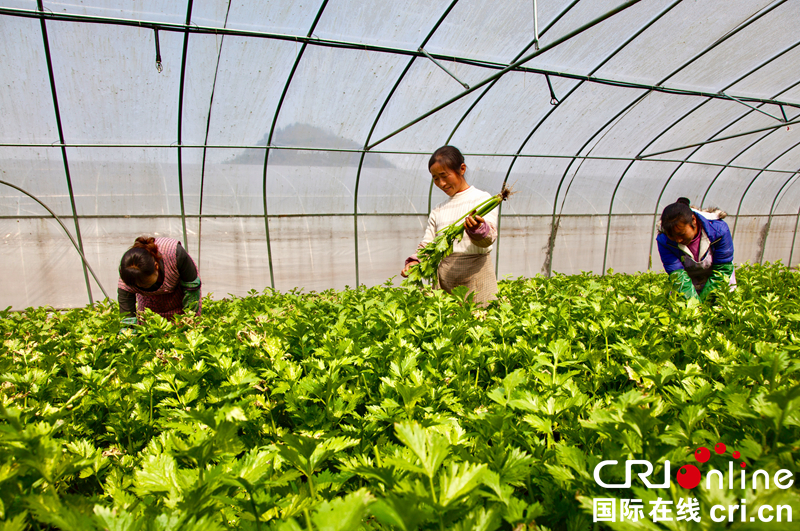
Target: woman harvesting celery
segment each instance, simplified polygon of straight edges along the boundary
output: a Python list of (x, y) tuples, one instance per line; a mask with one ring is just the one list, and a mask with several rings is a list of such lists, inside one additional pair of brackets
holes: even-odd
[[(497, 210), (492, 210), (483, 216), (473, 213), (481, 205), (484, 209), (496, 206), (492, 200), (493, 196), (467, 184), (465, 177), (466, 167), (462, 153), (454, 146), (443, 146), (435, 151), (429, 161), (428, 166), (435, 185), (448, 195), (449, 199), (438, 205), (431, 211), (424, 237), (418, 247), (419, 253), (439, 236), (440, 241), (445, 230), (453, 241), (452, 254), (445, 252), (435, 272), (439, 287), (449, 292), (455, 287), (465, 285), (473, 292), (476, 302), (483, 304), (495, 298), (497, 286), (494, 268), (489, 256), (496, 238)], [(421, 256), (416, 254), (409, 257), (401, 274), (405, 277), (419, 278), (428, 276), (424, 266), (433, 267), (430, 263), (420, 265)], [(467, 237), (457, 238), (461, 228), (460, 222), (463, 218), (463, 230)], [(459, 225), (449, 227), (458, 221)]]

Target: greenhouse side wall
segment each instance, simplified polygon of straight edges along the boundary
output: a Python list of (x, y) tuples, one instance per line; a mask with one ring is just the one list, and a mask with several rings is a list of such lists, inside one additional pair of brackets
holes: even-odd
[[(0, 219), (3, 237), (0, 269), (14, 273), (3, 278), (2, 305), (18, 311), (30, 306), (81, 307), (89, 303), (80, 257), (59, 225), (50, 217), (15, 218), (6, 216)], [(278, 290), (322, 291), (357, 286), (353, 215), (331, 216), (298, 216), (269, 218), (272, 277)], [(204, 292), (219, 300), (230, 295), (245, 296), (252, 290), (259, 292), (271, 287), (270, 262), (263, 217), (219, 217), (187, 218), (188, 250), (197, 260)], [(406, 257), (413, 253), (424, 232), (425, 215), (382, 216), (362, 215), (358, 217), (358, 274), (361, 285), (401, 284), (399, 273)], [(119, 259), (132, 242), (132, 235), (145, 234), (183, 239), (180, 217), (129, 218), (125, 217), (79, 217), (85, 255), (110, 297), (115, 298)], [(501, 219), (501, 230), (494, 255), (499, 279), (547, 275), (551, 217), (510, 215)], [(569, 275), (587, 272), (602, 274), (608, 216), (562, 216), (552, 252), (552, 273)], [(795, 239), (796, 216), (773, 217), (763, 257), (761, 253), (768, 216), (749, 216), (739, 219), (735, 237), (735, 263), (781, 260), (786, 265), (793, 250), (793, 266), (800, 258), (800, 249)], [(653, 215), (612, 215), (606, 267), (619, 274), (647, 271), (651, 257), (648, 253), (654, 219)], [(662, 270), (655, 244), (650, 269)], [(94, 280), (90, 280), (94, 301), (104, 298)], [(735, 217), (726, 219), (732, 229)]]

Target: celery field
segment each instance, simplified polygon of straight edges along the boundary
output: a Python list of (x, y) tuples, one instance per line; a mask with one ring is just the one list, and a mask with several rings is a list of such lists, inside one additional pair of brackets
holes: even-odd
[[(170, 322), (151, 314), (136, 334), (120, 333), (116, 303), (60, 313), (46, 307), (0, 314), (0, 530), (243, 530), (472, 529), (491, 530), (720, 529), (709, 517), (709, 506), (747, 500), (748, 507), (783, 504), (792, 508), (795, 521), (800, 520), (799, 488), (753, 487), (748, 477), (746, 487), (683, 490), (673, 479), (679, 466), (695, 462), (695, 450), (725, 442), (752, 471), (800, 471), (800, 275), (778, 264), (737, 268), (738, 290), (720, 293), (711, 306), (670, 296), (665, 274), (557, 276), (501, 281), (499, 300), (481, 309), (459, 294), (386, 287), (316, 293), (264, 293), (203, 303), (203, 316)], [(701, 504), (701, 521), (593, 522), (593, 498), (640, 499), (645, 506), (657, 498), (675, 501), (692, 496)], [(672, 463), (673, 484), (667, 489), (604, 489), (592, 475), (602, 460), (652, 461), (659, 482), (666, 459)], [(710, 461), (698, 468), (727, 470), (729, 459), (711, 452)], [(604, 469), (605, 481), (624, 481), (624, 465)], [(739, 523), (737, 528), (788, 529), (787, 524)]]

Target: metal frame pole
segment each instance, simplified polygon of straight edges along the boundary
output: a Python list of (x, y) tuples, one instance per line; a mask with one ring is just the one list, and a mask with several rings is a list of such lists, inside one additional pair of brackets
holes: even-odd
[[(180, 205), (183, 239), (184, 244), (188, 249), (188, 235), (186, 225), (183, 184), (183, 174), (182, 151), (180, 147), (182, 140), (183, 101), (186, 69), (186, 62), (188, 47), (189, 33), (185, 32), (184, 37), (181, 64), (181, 70), (179, 88), (177, 126), (177, 141), (179, 146), (177, 151), (178, 167), (178, 181)], [(187, 28), (191, 21), (191, 15), (193, 4), (193, 0), (189, 0), (187, 5), (186, 22)]]
[(792, 121), (757, 129), (717, 138), (712, 139), (701, 142), (686, 145), (661, 151), (646, 154), (638, 156), (643, 160), (646, 160), (657, 155), (667, 153), (684, 150), (690, 148), (732, 139), (767, 131), (772, 131), (784, 127), (794, 125), (800, 123), (800, 119)]
[[(40, 22), (46, 61), (53, 102), (53, 106), (58, 133), (61, 144), (65, 143), (62, 123), (60, 114), (60, 110), (50, 48), (45, 19), (43, 17)], [(83, 244), (71, 178), (70, 167), (66, 148), (62, 147), (61, 149), (68, 191), (76, 233), (77, 241), (82, 255), (83, 253)], [(90, 305), (94, 303), (86, 266), (84, 260), (83, 273)], [(44, 13), (43, 0), (37, 0), (37, 5), (40, 13)]]
[[(735, 235), (739, 217), (741, 212), (741, 209), (744, 199), (752, 186), (758, 178), (764, 171), (757, 173), (750, 182), (741, 195), (737, 208), (736, 217), (733, 228), (731, 230), (731, 235), (732, 239), (735, 238)], [(771, 165), (788, 153), (799, 146), (800, 146), (800, 142), (798, 142), (782, 152), (768, 163), (767, 167)]]
[[(784, 190), (788, 191), (797, 182), (797, 173), (787, 179), (776, 194), (771, 205), (770, 212), (766, 227), (764, 236), (762, 240), (762, 244), (759, 263), (763, 264), (764, 260), (764, 256), (766, 249), (766, 245), (772, 222), (774, 210), (779, 202), (779, 198)], [(797, 172), (800, 172), (800, 168), (798, 168)], [(796, 234), (793, 233), (793, 239)], [(793, 180), (792, 184), (788, 184)]]
[[(481, 157), (494, 157), (520, 159), (530, 158), (621, 161), (644, 162), (676, 163), (758, 171), (763, 170), (770, 173), (794, 173), (794, 170), (768, 169), (758, 167), (721, 163), (717, 162), (679, 159), (650, 159), (644, 160), (634, 157), (591, 155), (565, 155), (526, 153), (495, 153), (463, 152), (464, 156)], [(395, 155), (430, 155), (429, 151), (402, 151), (382, 150), (366, 151), (362, 149), (330, 148), (323, 147), (259, 145), (250, 146), (220, 145), (204, 145), (182, 145), (184, 149), (192, 148), (197, 149), (258, 149), (330, 152), (347, 153), (360, 153)], [(177, 148), (176, 145), (154, 145), (81, 144), (0, 144), (0, 148), (5, 147), (51, 148), (74, 147), (131, 148)], [(90, 215), (81, 215), (82, 218), (98, 217)], [(187, 219), (192, 217), (191, 213), (186, 215)]]
[(81, 258), (84, 271), (88, 268), (91, 274), (98, 286), (101, 290), (106, 299), (110, 299), (104, 288), (93, 270), (87, 260), (79, 245), (72, 236), (57, 214), (44, 203), (35, 196), (20, 187), (0, 179), (0, 184), (8, 186), (19, 191), (32, 199), (45, 208), (58, 223), (68, 237)]
[(434, 64), (444, 71), (466, 89), (470, 89), (469, 85), (461, 80), (453, 73), (443, 65), (436, 59), (429, 54), (423, 47), (419, 47), (418, 51), (422, 53), (426, 57), (431, 60)]
[(792, 245), (790, 250), (789, 261), (788, 267), (792, 267), (791, 266), (795, 244), (797, 240), (798, 228), (800, 225), (800, 207), (798, 210), (795, 227), (794, 234), (792, 241)]
[[(198, 256), (197, 260), (199, 265), (201, 261), (202, 235), (202, 218), (206, 161), (210, 128), (211, 116), (213, 108), (214, 97), (222, 50), (224, 43), (224, 34), (220, 39), (219, 48), (217, 54), (217, 58), (209, 103), (206, 128), (202, 156), (201, 169), (200, 192), (198, 210)], [(232, 0), (228, 0), (228, 5), (225, 16), (224, 27), (227, 27), (227, 22), (230, 11)]]
[(779, 118), (772, 115), (758, 108), (753, 106), (739, 98), (730, 95), (724, 94), (721, 90), (720, 94), (726, 98), (734, 101), (750, 108), (756, 111), (776, 120), (783, 123), (788, 121), (785, 119)]
[[(742, 149), (731, 158), (729, 162), (732, 163), (738, 158), (763, 140), (767, 139), (769, 136), (778, 131), (778, 129), (773, 129), (755, 140)], [(721, 168), (719, 172), (714, 177), (710, 182), (703, 195), (700, 203), (701, 207), (705, 206), (707, 197), (711, 189), (716, 183), (719, 178), (727, 168)], [(751, 112), (748, 112), (739, 119), (742, 119), (751, 114)], [(799, 82), (794, 85), (799, 85)]]
[[(489, 84), (475, 99), (459, 120), (447, 138), (445, 144), (449, 144), (456, 133), (468, 115), (472, 112), (488, 93), (500, 80), (496, 79)], [(503, 203), (501, 203), (498, 209), (498, 215), (497, 238), (494, 245), (495, 259), (495, 275), (499, 278), (499, 262), (500, 240), (500, 233), (502, 218)], [(574, 0), (569, 4), (548, 23), (542, 31), (541, 36), (543, 36), (577, 4), (581, 0)], [(534, 45), (538, 51), (538, 40), (540, 36), (537, 31), (535, 40), (531, 41), (512, 59), (512, 63), (516, 62)], [(428, 193), (428, 214), (430, 214), (432, 201), (433, 183), (431, 180)]]
[[(268, 163), (270, 148), (266, 147), (264, 160), (263, 171), (262, 191), (265, 227), (271, 288), (275, 290), (274, 271), (271, 248), (267, 196), (267, 185)], [(278, 104), (276, 107), (267, 142), (268, 146), (272, 145), (272, 140), (279, 115), (295, 73), (306, 49), (308, 43), (304, 43), (298, 53), (291, 71), (287, 79)], [(324, 11), (328, 3), (328, 0), (323, 0), (315, 18), (308, 32), (308, 38), (310, 38)]]
[[(390, 92), (389, 92), (375, 118), (365, 141), (359, 162), (354, 189), (354, 224), (355, 246), (356, 284), (357, 290), (360, 285), (359, 260), (358, 231), (358, 197), (360, 186), (360, 179), (368, 144), (377, 125), (391, 99), (416, 60), (416, 57), (412, 57), (409, 61), (404, 69), (398, 77)], [(420, 49), (426, 45), (438, 29), (455, 6), (459, 0), (453, 0), (434, 25), (420, 45)], [(430, 210), (430, 194), (429, 196), (429, 212)]]
[[(180, 219), (180, 214), (163, 214), (157, 215), (148, 214), (144, 215), (92, 215), (80, 216), (85, 219)], [(205, 214), (201, 216), (194, 214), (187, 214), (187, 219), (197, 219), (201, 217), (211, 219), (262, 219), (264, 214)], [(295, 218), (352, 217), (351, 213), (303, 213), (299, 214), (271, 214), (270, 218)], [(400, 212), (396, 213), (384, 212), (360, 213), (358, 217), (412, 217), (424, 218), (428, 215), (423, 212)], [(504, 216), (508, 218), (545, 218), (550, 217), (550, 213), (511, 213)], [(37, 219), (49, 219), (49, 216), (37, 215), (0, 215), (0, 220)], [(566, 214), (562, 217), (581, 218), (589, 217), (593, 218), (606, 217), (607, 213), (586, 213)], [(613, 215), (617, 217), (635, 217), (652, 216), (651, 212), (631, 212), (629, 213), (620, 213)], [(750, 214), (749, 217), (760, 218), (768, 218), (770, 214)], [(795, 217), (794, 213), (789, 214), (773, 214), (773, 217)], [(795, 175), (799, 172), (791, 170), (786, 172)], [(768, 168), (765, 172), (771, 172)]]

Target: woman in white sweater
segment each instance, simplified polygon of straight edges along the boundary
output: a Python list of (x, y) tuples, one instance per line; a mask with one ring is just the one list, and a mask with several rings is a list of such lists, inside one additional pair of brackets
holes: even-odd
[[(497, 235), (497, 210), (494, 210), (484, 217), (469, 215), (464, 222), (466, 237), (454, 243), (453, 253), (442, 261), (438, 270), (438, 286), (448, 292), (458, 286), (465, 285), (474, 293), (475, 301), (483, 305), (496, 297), (497, 286), (494, 268), (489, 255)], [(430, 214), (425, 234), (418, 247), (419, 248), (434, 240), (436, 233), (454, 222), (489, 198), (491, 194), (469, 185), (465, 178), (466, 166), (463, 155), (458, 149), (452, 146), (443, 146), (435, 151), (429, 160), (428, 166), (435, 185), (450, 197), (435, 207)], [(406, 259), (405, 267), (401, 274), (406, 277), (409, 268), (419, 262), (415, 254)]]

